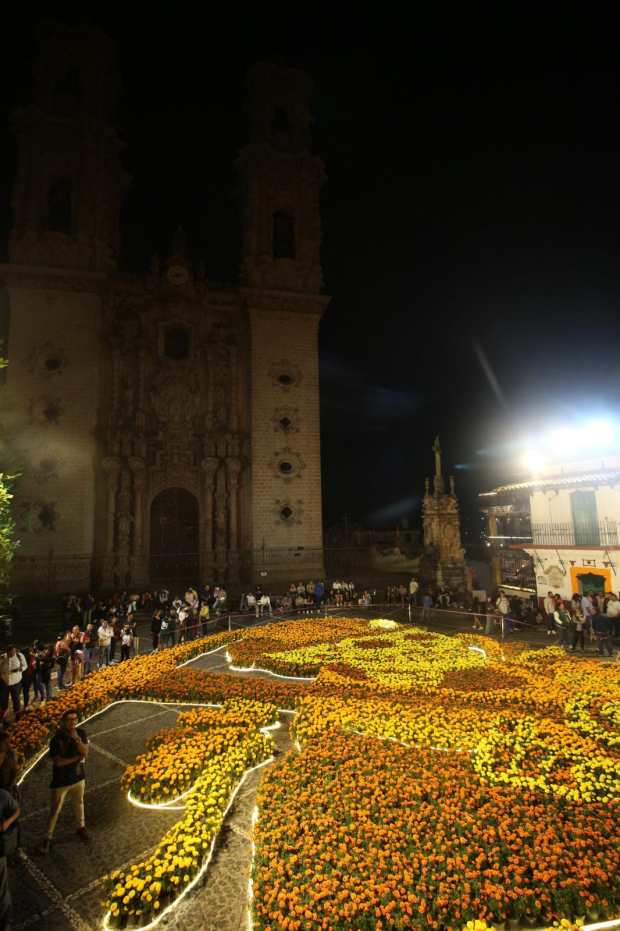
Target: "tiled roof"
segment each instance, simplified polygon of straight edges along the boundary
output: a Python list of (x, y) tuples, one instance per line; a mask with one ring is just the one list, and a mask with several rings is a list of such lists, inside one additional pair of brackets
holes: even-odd
[(609, 469), (597, 472), (562, 474), (551, 477), (534, 479), (530, 481), (511, 484), (494, 489), (495, 493), (513, 490), (562, 487), (569, 487), (577, 485), (615, 484), (620, 481), (620, 469)]

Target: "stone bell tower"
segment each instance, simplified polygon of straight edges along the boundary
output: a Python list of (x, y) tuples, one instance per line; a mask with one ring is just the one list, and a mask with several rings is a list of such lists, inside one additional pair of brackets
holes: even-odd
[(120, 200), (128, 180), (119, 162), (120, 143), (114, 123), (114, 112), (120, 89), (113, 44), (103, 33), (90, 27), (68, 28), (59, 23), (41, 22), (36, 29), (40, 50), (32, 101), (13, 115), (18, 157), (13, 200), (14, 224), (10, 235), (9, 262), (0, 269), (11, 307), (9, 341), (11, 361), (6, 380), (16, 401), (8, 430), (26, 463), (14, 504), (20, 546), (18, 559), (48, 560), (48, 572), (56, 558), (65, 566), (77, 566), (71, 584), (88, 586), (94, 535), (97, 447), (97, 411), (100, 386), (102, 297), (117, 260)]
[(423, 507), (424, 554), (419, 570), (426, 580), (440, 586), (446, 585), (459, 587), (465, 589), (467, 582), (467, 573), (463, 550), (461, 546), (459, 508), (454, 485), (454, 479), (450, 477), (450, 492), (446, 494), (444, 478), (442, 474), (441, 451), (439, 436), (432, 447), (435, 457), (435, 474), (432, 495), (427, 478)]
[(16, 112), (13, 119), (18, 145), (18, 169), (13, 198), (14, 226), (10, 238), (10, 262), (20, 265), (104, 272), (115, 268), (119, 244), (119, 215), (121, 199), (129, 179), (119, 164), (120, 143), (114, 124), (114, 111), (120, 92), (120, 80), (116, 72), (114, 45), (104, 34), (89, 27), (69, 29), (58, 23), (44, 21), (36, 28), (40, 49), (34, 94), (29, 106)]
[(260, 549), (269, 579), (291, 577), (292, 566), (303, 567), (305, 577), (323, 575), (319, 414), (318, 326), (330, 298), (321, 294), (322, 274), (320, 260), (321, 226), (318, 194), (325, 177), (322, 159), (311, 153), (309, 101), (313, 85), (304, 72), (260, 62), (247, 71), (249, 142), (234, 163), (241, 177), (237, 195), (242, 221), (242, 292), (251, 323), (252, 470), (253, 474), (252, 535), (255, 562)]

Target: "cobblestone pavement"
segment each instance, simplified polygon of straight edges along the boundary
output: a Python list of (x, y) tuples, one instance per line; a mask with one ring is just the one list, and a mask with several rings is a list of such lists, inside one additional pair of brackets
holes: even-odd
[[(182, 707), (148, 702), (125, 702), (102, 712), (85, 725), (90, 741), (85, 800), (86, 822), (93, 838), (85, 844), (76, 835), (69, 800), (59, 817), (50, 853), (45, 857), (36, 852), (44, 833), (48, 809), (51, 763), (46, 755), (24, 780), (21, 825), (24, 856), (10, 869), (10, 882), (13, 901), (12, 930), (57, 931), (100, 931), (103, 917), (101, 877), (113, 869), (141, 860), (154, 849), (164, 833), (179, 818), (179, 812), (150, 812), (133, 807), (120, 790), (120, 779), (126, 767), (143, 750), (146, 738), (160, 729), (173, 726)], [(215, 845), (213, 857), (202, 881), (163, 924), (181, 931), (234, 931), (247, 927), (247, 895), (249, 878), (251, 821), (262, 769), (250, 774), (236, 796)], [(278, 760), (292, 748), (288, 727), (292, 715), (281, 713), (281, 727), (273, 732)], [(199, 667), (213, 669), (224, 662), (224, 651), (199, 659)]]

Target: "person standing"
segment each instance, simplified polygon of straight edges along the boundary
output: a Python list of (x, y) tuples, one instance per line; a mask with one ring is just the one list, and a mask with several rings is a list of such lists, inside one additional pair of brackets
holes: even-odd
[(35, 659), (34, 686), (34, 701), (38, 700), (42, 703), (46, 701), (47, 696), (42, 677), (43, 669), (43, 661), (45, 654), (45, 646), (41, 641), (35, 640), (33, 644), (33, 652)]
[(27, 663), (22, 653), (18, 653), (14, 645), (9, 645), (7, 649), (9, 676), (8, 686), (13, 708), (14, 715), (18, 715), (21, 710), (20, 697), (22, 686), (22, 677), (27, 668)]
[(588, 592), (583, 594), (581, 602), (582, 610), (585, 618), (591, 617), (594, 612), (594, 594), (592, 590)]
[(104, 618), (98, 631), (99, 656), (98, 663), (99, 669), (110, 665), (110, 649), (112, 636), (112, 632), (109, 626), (108, 620)]
[(574, 609), (574, 626), (573, 641), (571, 649), (572, 653), (576, 651), (577, 642), (580, 641), (580, 648), (582, 653), (585, 653), (585, 627), (587, 622), (583, 615), (582, 608), (579, 606)]
[(510, 604), (504, 591), (500, 591), (499, 596), (496, 602), (496, 606), (497, 610), (504, 620), (504, 630), (508, 632), (512, 632), (512, 614), (510, 618), (507, 616), (511, 613)]
[(606, 613), (611, 622), (613, 629), (612, 633), (614, 637), (620, 637), (620, 602), (615, 593), (610, 593)]
[(47, 701), (51, 700), (53, 687), (51, 677), (51, 673), (56, 661), (55, 646), (51, 643), (48, 647), (42, 646), (43, 652), (40, 657), (41, 671), (41, 678), (42, 684), (45, 689), (46, 699)]
[(412, 577), (409, 584), (409, 601), (412, 606), (417, 606), (418, 602), (418, 597), (419, 585), (417, 581)]
[(548, 636), (556, 634), (554, 614), (555, 612), (555, 602), (553, 594), (550, 590), (544, 600), (543, 606), (547, 616), (548, 627), (547, 634)]
[(556, 629), (559, 630), (559, 637), (557, 645), (559, 647), (564, 647), (568, 646), (568, 638), (571, 618), (569, 613), (564, 606), (563, 602), (559, 602), (554, 613), (554, 620), (556, 625)]
[(598, 652), (600, 656), (604, 656), (604, 650), (606, 650), (608, 655), (612, 655), (612, 647), (609, 628), (610, 626), (609, 618), (600, 612), (597, 605), (593, 610), (591, 617), (592, 628), (598, 647)]
[(82, 606), (83, 623), (85, 627), (92, 622), (92, 611), (94, 607), (94, 600), (92, 594), (88, 593), (85, 597), (83, 601)]
[(324, 584), (320, 579), (315, 585), (315, 589), (314, 593), (315, 603), (319, 610), (324, 596), (325, 591)]
[(160, 635), (162, 624), (163, 611), (159, 607), (153, 614), (151, 620), (151, 626), (150, 626), (152, 638), (152, 652), (155, 653), (159, 650), (160, 644)]
[(130, 656), (130, 650), (133, 640), (131, 630), (128, 624), (125, 625), (121, 633), (121, 647), (120, 645), (121, 662), (129, 660)]
[(117, 643), (120, 641), (121, 635), (121, 629), (119, 625), (120, 623), (118, 614), (116, 614), (111, 617), (110, 622), (111, 637), (110, 642), (110, 656), (109, 654), (110, 665), (115, 662), (115, 652)]
[(431, 623), (431, 612), (433, 605), (433, 599), (430, 590), (423, 596), (422, 624), (423, 622)]
[(85, 770), (84, 764), (89, 754), (88, 738), (84, 729), (78, 727), (78, 716), (75, 708), (64, 712), (59, 730), (50, 743), (49, 754), (53, 764), (52, 780), (50, 784), (51, 794), (51, 805), (46, 834), (41, 847), (41, 853), (48, 854), (57, 819), (67, 794), (71, 795), (74, 817), (77, 827), (77, 833), (81, 840), (86, 841), (92, 836), (85, 826), (84, 807)]
[(11, 794), (4, 789), (0, 789), (0, 817), (1, 821), (0, 844), (0, 929), (8, 931), (11, 907), (11, 899), (9, 885), (8, 868), (4, 842), (6, 836), (20, 815), (19, 807)]
[(94, 627), (92, 623), (88, 623), (83, 635), (83, 674), (86, 675), (90, 674), (92, 670), (91, 668), (95, 647), (95, 638)]

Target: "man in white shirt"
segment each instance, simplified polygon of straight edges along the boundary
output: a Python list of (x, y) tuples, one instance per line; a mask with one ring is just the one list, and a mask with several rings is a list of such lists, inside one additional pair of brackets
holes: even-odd
[(610, 593), (606, 613), (613, 623), (613, 637), (620, 637), (620, 601), (615, 593)]
[(17, 652), (14, 645), (7, 646), (8, 668), (8, 686), (12, 702), (13, 710), (15, 715), (19, 715), (21, 708), (20, 698), (22, 685), (22, 674), (27, 670), (27, 664), (22, 653)]
[(98, 665), (100, 670), (104, 665), (109, 667), (110, 663), (110, 649), (112, 636), (113, 632), (105, 618), (98, 630), (99, 656)]
[(553, 592), (549, 591), (543, 603), (544, 609), (547, 615), (548, 627), (547, 634), (548, 636), (557, 634), (554, 615), (555, 611), (555, 602)]
[(254, 611), (255, 615), (258, 616), (259, 610), (256, 598), (253, 592), (249, 592), (247, 596), (247, 602), (248, 608), (250, 612)]
[(267, 609), (272, 616), (272, 610), (271, 603), (269, 595), (268, 596), (266, 593), (261, 596), (259, 604), (260, 604), (260, 613), (263, 614)]
[(416, 580), (412, 578), (409, 584), (409, 602), (413, 605), (417, 605), (418, 601), (418, 597), (419, 585)]

